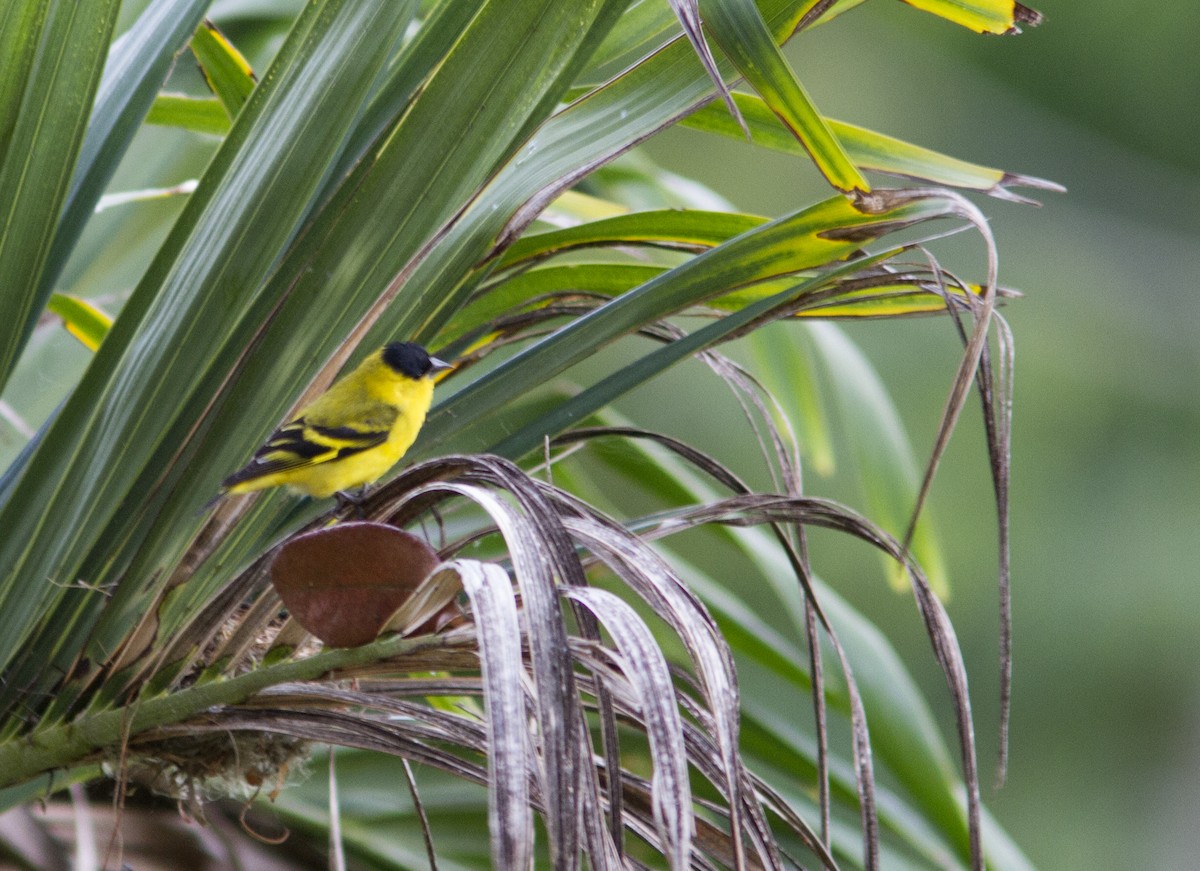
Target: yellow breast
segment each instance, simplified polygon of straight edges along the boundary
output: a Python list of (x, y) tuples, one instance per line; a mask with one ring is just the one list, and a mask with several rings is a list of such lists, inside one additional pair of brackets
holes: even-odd
[(423, 424), (432, 398), (433, 380), (424, 379), (416, 382), (409, 380), (396, 384), (393, 395), (387, 398), (402, 410), (392, 427), (387, 441), (380, 445), (346, 457), (283, 473), (289, 479), (278, 482), (287, 484), (295, 490), (317, 498), (326, 498), (337, 492), (375, 482), (394, 466), (414, 443)]

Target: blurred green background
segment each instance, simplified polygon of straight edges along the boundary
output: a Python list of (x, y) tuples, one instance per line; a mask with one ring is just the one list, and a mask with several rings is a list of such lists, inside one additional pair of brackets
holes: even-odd
[[(1035, 3), (1046, 23), (1015, 38), (982, 38), (897, 3), (870, 2), (790, 44), (792, 64), (823, 112), (968, 159), (1061, 182), (1069, 193), (1042, 195), (1043, 209), (980, 199), (999, 243), (1002, 284), (1027, 293), (1003, 311), (1016, 333), (1014, 456), (1012, 488), (1015, 685), (1009, 780), (999, 792), (986, 781), (984, 800), (1041, 869), (1194, 868), (1200, 845), (1200, 535), (1200, 306), (1195, 288), (1200, 269), (1199, 69), (1191, 42), (1200, 29), (1200, 6), (1190, 2), (1156, 4), (1152, 13), (1112, 0)], [(969, 406), (935, 488), (933, 508), (945, 545), (955, 592), (949, 606), (969, 663), (984, 772), (995, 758), (997, 704), (994, 524), (977, 403)], [(678, 132), (649, 146), (658, 163), (701, 179), (743, 209), (774, 215), (823, 194), (811, 165), (738, 144)], [(958, 349), (945, 321), (921, 320), (845, 327), (875, 363), (901, 409), (918, 457), (926, 457)], [(826, 578), (890, 632), (942, 714), (947, 694), (912, 608), (899, 607), (871, 560), (816, 563)], [(947, 264), (974, 278), (982, 276), (982, 246), (971, 238), (937, 250)], [(857, 499), (834, 482), (809, 481), (812, 489)]]

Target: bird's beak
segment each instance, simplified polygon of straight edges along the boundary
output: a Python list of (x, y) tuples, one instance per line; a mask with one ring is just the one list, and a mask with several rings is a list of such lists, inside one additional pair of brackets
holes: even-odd
[(430, 374), (435, 375), (441, 372), (452, 370), (456, 368), (454, 365), (435, 357), (430, 358), (431, 367)]

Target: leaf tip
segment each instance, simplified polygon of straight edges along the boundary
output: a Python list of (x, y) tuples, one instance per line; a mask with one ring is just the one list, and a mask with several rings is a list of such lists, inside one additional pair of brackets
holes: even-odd
[(1017, 187), (1031, 188), (1056, 193), (1066, 193), (1066, 187), (1055, 182), (1037, 177), (1005, 172), (1000, 179), (987, 193), (996, 198), (1026, 205), (1039, 206), (1043, 204), (1038, 200), (1015, 192), (1012, 188)]

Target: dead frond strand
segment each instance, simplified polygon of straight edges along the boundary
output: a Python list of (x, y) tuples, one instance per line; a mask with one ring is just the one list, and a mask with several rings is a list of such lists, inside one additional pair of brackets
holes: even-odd
[[(577, 837), (580, 812), (578, 789), (581, 782), (582, 753), (579, 741), (584, 723), (570, 666), (560, 654), (568, 644), (559, 609), (552, 564), (540, 528), (498, 496), (478, 485), (447, 482), (427, 485), (409, 495), (413, 500), (435, 493), (462, 495), (486, 510), (501, 531), (511, 556), (524, 607), (536, 695), (540, 749), (545, 766), (548, 830), (552, 855), (558, 868), (559, 855), (566, 862), (577, 861)], [(475, 464), (477, 470), (490, 476), (511, 474), (503, 467)], [(572, 560), (578, 561), (569, 545), (566, 549)], [(515, 475), (525, 476), (514, 466)]]
[(480, 649), (481, 667), (487, 705), (489, 823), (493, 866), (499, 868), (525, 869), (531, 867), (533, 856), (533, 818), (528, 794), (527, 761), (528, 732), (522, 683), (521, 636), (511, 581), (505, 571), (496, 565), (471, 561), (457, 561), (451, 565), (458, 574), (471, 603)]
[(593, 514), (589, 517), (567, 521), (567, 527), (573, 536), (605, 562), (616, 566), (618, 574), (663, 617), (681, 637), (700, 675), (708, 704), (714, 713), (729, 799), (734, 819), (735, 851), (742, 862), (744, 847), (740, 846), (741, 809), (740, 804), (740, 757), (737, 751), (738, 693), (732, 658), (713, 620), (705, 608), (652, 549), (625, 533), (620, 527)]
[(331, 745), (328, 752), (329, 815), (330, 822), (329, 833), (330, 871), (346, 871), (346, 864), (344, 848), (341, 831), (341, 815), (340, 800), (338, 795), (336, 771), (336, 747)]
[(682, 870), (688, 867), (694, 828), (690, 787), (688, 781), (686, 752), (683, 746), (682, 729), (670, 674), (661, 649), (645, 624), (630, 606), (612, 593), (592, 588), (573, 588), (562, 591), (565, 596), (584, 605), (597, 616), (614, 640), (620, 653), (618, 663), (636, 693), (654, 761), (653, 800), (655, 823), (670, 867)]
[(402, 759), (402, 764), (413, 805), (418, 817), (429, 864), (429, 871), (438, 871), (436, 851), (428, 818), (415, 778), (411, 765), (407, 759)]
[(697, 55), (733, 118), (737, 121), (747, 140), (753, 140), (747, 124), (735, 102), (717, 66), (711, 50), (703, 33), (698, 0), (669, 0), (671, 5)]

